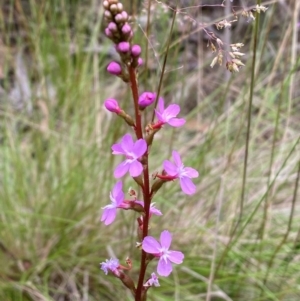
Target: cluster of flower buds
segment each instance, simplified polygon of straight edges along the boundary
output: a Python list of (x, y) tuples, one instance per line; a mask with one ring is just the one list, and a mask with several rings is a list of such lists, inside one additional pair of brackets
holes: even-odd
[(106, 36), (114, 42), (116, 51), (120, 54), (121, 63), (116, 62), (112, 62), (108, 65), (107, 70), (110, 74), (115, 75), (123, 79), (124, 82), (129, 82), (128, 75), (122, 65), (122, 64), (129, 65), (134, 68), (141, 66), (143, 62), (140, 56), (141, 54), (141, 47), (138, 45), (132, 45), (133, 31), (129, 23), (130, 19), (127, 13), (124, 9), (122, 3), (118, 2), (118, 0), (106, 0), (103, 2), (104, 10), (105, 8), (104, 16), (106, 24), (105, 32)]

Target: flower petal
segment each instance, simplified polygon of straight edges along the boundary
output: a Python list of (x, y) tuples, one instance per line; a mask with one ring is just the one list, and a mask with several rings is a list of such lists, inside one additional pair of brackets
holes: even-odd
[(175, 117), (179, 114), (180, 110), (180, 106), (176, 104), (172, 104), (168, 106), (165, 110), (165, 114), (167, 114), (170, 118)]
[(136, 158), (138, 158), (145, 154), (145, 153), (147, 149), (147, 144), (145, 140), (144, 139), (140, 139), (136, 141), (132, 150), (132, 151), (136, 156)]
[(166, 123), (165, 119), (161, 113), (157, 110), (155, 110), (155, 112), (157, 119), (161, 122)]
[(101, 221), (104, 221), (104, 224), (107, 225), (111, 224), (114, 220), (116, 216), (116, 208), (112, 208), (110, 209), (104, 209), (102, 216)]
[(140, 175), (143, 171), (143, 167), (141, 163), (138, 161), (134, 161), (130, 164), (129, 171), (131, 177), (136, 177)]
[(115, 185), (112, 191), (112, 195), (115, 199), (118, 195), (122, 190), (122, 181), (118, 181)]
[(178, 173), (178, 171), (177, 166), (176, 166), (171, 162), (167, 160), (166, 159), (163, 163), (163, 167), (165, 171), (166, 171), (168, 175), (173, 176), (177, 175)]
[(172, 151), (172, 156), (176, 166), (179, 167), (181, 167), (183, 165), (181, 159), (181, 158), (178, 152), (176, 151)]
[(116, 178), (120, 178), (125, 175), (127, 171), (128, 171), (130, 166), (127, 160), (122, 162), (115, 168), (114, 173), (114, 177)]
[(160, 242), (161, 246), (167, 249), (169, 249), (170, 246), (172, 241), (172, 236), (169, 231), (165, 230), (161, 233), (160, 238)]
[(168, 123), (171, 126), (175, 127), (179, 127), (185, 124), (186, 120), (181, 118), (173, 118), (169, 120)]
[(178, 251), (169, 251), (168, 258), (170, 261), (176, 264), (180, 264), (182, 263), (184, 258), (184, 254), (182, 252)]
[(157, 268), (157, 273), (161, 276), (165, 276), (165, 277), (169, 276), (172, 271), (172, 265), (170, 261), (161, 257), (160, 257)]
[(164, 111), (164, 99), (161, 97), (159, 97), (158, 104), (158, 108), (160, 113), (163, 113)]
[(185, 167), (185, 169), (184, 169), (186, 173), (186, 175), (190, 178), (195, 178), (199, 176), (199, 175), (198, 171), (193, 168), (189, 167)]
[(191, 195), (195, 193), (196, 191), (196, 187), (192, 181), (191, 182), (190, 178), (186, 177), (182, 177), (181, 179), (180, 177), (180, 185), (183, 192), (189, 195)]
[(121, 145), (122, 144), (117, 144), (119, 143), (112, 145), (111, 149), (113, 150), (112, 154), (116, 155), (120, 155), (120, 154), (124, 155), (125, 153)]
[(131, 151), (133, 149), (134, 145), (134, 143), (131, 135), (129, 134), (125, 134), (121, 140), (121, 143), (120, 143), (123, 149), (126, 153)]
[(152, 254), (156, 254), (160, 253), (160, 250), (161, 246), (157, 240), (151, 236), (146, 236), (143, 241), (142, 244), (142, 249), (146, 252)]

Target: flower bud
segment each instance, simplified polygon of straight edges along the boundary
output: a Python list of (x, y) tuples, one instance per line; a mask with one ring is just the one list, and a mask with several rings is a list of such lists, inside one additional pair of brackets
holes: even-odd
[(138, 61), (138, 66), (139, 66), (143, 65), (143, 61), (142, 58), (139, 58)]
[(110, 11), (114, 14), (116, 14), (118, 12), (118, 8), (116, 4), (112, 4), (110, 7)]
[(117, 5), (119, 13), (120, 12), (124, 11), (123, 10), (123, 4), (122, 3), (118, 3)]
[(129, 34), (131, 31), (132, 30), (130, 25), (127, 23), (125, 23), (122, 28), (122, 33), (125, 35)]
[(129, 42), (120, 42), (117, 46), (117, 51), (118, 51), (124, 54), (129, 52), (130, 50), (130, 46)]
[(119, 114), (121, 111), (121, 110), (118, 103), (115, 99), (107, 99), (104, 103), (105, 106), (108, 111)]
[(118, 30), (117, 26), (115, 22), (110, 22), (107, 27), (111, 32), (117, 32)]
[(131, 48), (131, 50), (132, 56), (137, 57), (141, 54), (141, 47), (138, 45), (133, 45)]
[(108, 27), (106, 28), (105, 29), (105, 34), (108, 38), (112, 38), (113, 36), (113, 34)]
[(107, 70), (110, 74), (115, 75), (120, 75), (122, 72), (122, 68), (120, 64), (116, 62), (113, 61), (112, 63), (111, 61), (107, 67)]
[(104, 15), (107, 20), (111, 20), (112, 19), (112, 15), (110, 11), (106, 10), (104, 13)]
[(121, 12), (123, 19), (124, 22), (128, 20), (128, 15), (126, 11), (122, 11), (122, 14)]
[(103, 2), (103, 7), (106, 9), (108, 9), (110, 4), (108, 4), (110, 3), (106, 0), (104, 1)]
[(155, 93), (149, 92), (145, 92), (143, 93), (139, 96), (139, 98), (138, 103), (141, 108), (144, 108), (150, 105), (155, 101), (156, 95)]
[(115, 21), (116, 23), (120, 23), (124, 22), (123, 17), (121, 13), (120, 13), (116, 15), (115, 16)]

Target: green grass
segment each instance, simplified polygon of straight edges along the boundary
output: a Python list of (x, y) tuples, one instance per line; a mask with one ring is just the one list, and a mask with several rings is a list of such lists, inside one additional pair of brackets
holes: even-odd
[[(153, 217), (150, 232), (156, 237), (164, 228), (174, 233), (173, 248), (185, 253), (185, 262), (176, 268), (169, 278), (160, 278), (161, 287), (149, 290), (149, 300), (206, 300), (209, 287), (211, 300), (296, 301), (300, 299), (299, 236), (300, 209), (298, 184), (299, 170), (299, 81), (296, 74), (300, 59), (293, 60), (292, 53), (297, 45), (292, 39), (294, 27), (288, 32), (290, 19), (278, 15), (279, 4), (275, 4), (274, 9), (262, 16), (258, 31), (257, 62), (253, 85), (248, 161), (245, 182), (243, 211), (240, 215), (251, 76), (253, 32), (244, 37), (247, 49), (246, 66), (226, 82), (223, 67), (208, 68), (213, 56), (210, 52), (197, 57), (201, 68), (187, 68), (189, 51), (183, 45), (189, 35), (175, 30), (174, 41), (179, 41), (170, 51), (161, 94), (169, 101), (180, 103), (187, 122), (186, 128), (173, 130), (166, 127), (157, 136), (151, 151), (150, 166), (153, 173), (160, 170), (164, 159), (169, 158), (173, 148), (183, 155), (185, 164), (199, 170), (200, 176), (196, 181), (197, 193), (189, 198), (180, 192), (178, 182), (166, 184), (155, 197), (156, 206), (164, 212), (163, 218)], [(98, 264), (113, 255), (124, 261), (128, 255), (133, 259), (134, 267), (130, 274), (136, 281), (139, 264), (139, 252), (134, 248), (136, 240), (135, 212), (119, 212), (116, 221), (107, 228), (100, 222), (101, 208), (109, 202), (109, 193), (115, 181), (112, 172), (116, 162), (109, 148), (128, 130), (122, 122), (103, 109), (103, 100), (115, 96), (130, 113), (131, 96), (125, 84), (107, 75), (105, 71), (112, 45), (101, 33), (102, 10), (92, 2), (75, 2), (70, 6), (64, 2), (54, 1), (39, 5), (33, 0), (26, 3), (33, 15), (24, 14), (22, 20), (25, 37), (17, 36), (14, 45), (8, 42), (15, 28), (1, 22), (2, 38), (11, 54), (23, 53), (30, 82), (32, 110), (18, 110), (6, 102), (0, 102), (0, 301), (56, 300), (132, 300), (130, 294), (116, 278), (105, 276)], [(141, 91), (157, 89), (159, 74), (158, 60), (162, 64), (171, 13), (158, 4), (150, 41), (149, 58), (150, 70), (140, 74)], [(8, 72), (13, 66), (6, 60), (3, 66), (5, 87), (9, 90)], [(137, 26), (139, 41), (146, 45), (145, 36)], [(134, 182), (127, 177), (124, 188), (134, 187)], [(243, 37), (232, 36), (238, 42), (242, 42)], [(202, 97), (197, 99), (198, 89), (202, 89)], [(281, 28), (275, 28), (280, 17)], [(230, 105), (224, 110), (225, 102)], [(154, 262), (148, 266), (155, 268)], [(203, 76), (199, 83), (200, 72)]]

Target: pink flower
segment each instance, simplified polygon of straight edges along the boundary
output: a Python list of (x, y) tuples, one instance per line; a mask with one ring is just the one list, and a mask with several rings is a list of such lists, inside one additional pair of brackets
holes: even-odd
[(175, 164), (167, 160), (164, 161), (163, 166), (167, 174), (173, 177), (179, 178), (181, 188), (183, 192), (189, 195), (190, 195), (194, 194), (196, 190), (196, 186), (194, 184), (191, 180), (191, 178), (195, 178), (199, 176), (199, 172), (194, 169), (190, 167), (184, 167), (184, 166), (181, 160), (179, 153), (173, 150), (172, 154)]
[(130, 177), (137, 177), (141, 174), (143, 170), (143, 166), (138, 159), (146, 153), (147, 149), (147, 144), (144, 139), (140, 139), (134, 142), (130, 134), (125, 134), (121, 140), (121, 142), (113, 145), (112, 148), (113, 151), (112, 154), (117, 155), (125, 155), (126, 160), (120, 163), (116, 168), (113, 175), (117, 178), (121, 178), (123, 176), (129, 171)]
[(119, 114), (121, 111), (121, 110), (118, 103), (115, 99), (107, 99), (104, 103), (105, 106), (108, 111)]
[(164, 102), (163, 98), (159, 98), (158, 105), (158, 109), (155, 109), (155, 112), (158, 119), (161, 125), (167, 123), (171, 126), (175, 127), (179, 127), (185, 124), (185, 119), (180, 118), (176, 118), (180, 111), (180, 109), (179, 105), (175, 104), (173, 104), (169, 105), (165, 110), (164, 107)]
[(115, 184), (115, 185), (110, 195), (111, 204), (107, 205), (101, 209), (104, 209), (102, 216), (101, 221), (103, 221), (105, 225), (107, 225), (111, 224), (114, 220), (116, 216), (117, 211), (117, 207), (121, 205), (124, 199), (124, 193), (122, 190), (122, 182), (120, 181)]
[(107, 275), (110, 270), (113, 273), (115, 273), (119, 271), (117, 270), (119, 266), (119, 261), (120, 260), (111, 258), (110, 260), (106, 259), (106, 261), (101, 263), (101, 268), (104, 272)]
[(157, 287), (160, 286), (158, 279), (158, 278), (155, 273), (152, 273), (151, 276), (151, 278), (147, 280), (145, 284), (144, 283), (144, 287), (148, 287), (153, 286)]
[(161, 276), (167, 277), (172, 271), (172, 263), (179, 264), (183, 263), (184, 255), (182, 252), (169, 250), (170, 244), (171, 246), (172, 237), (168, 230), (166, 230), (161, 233), (160, 238), (160, 242), (151, 236), (146, 236), (142, 243), (142, 247), (145, 252), (152, 254), (156, 257), (159, 257), (159, 260), (157, 268), (157, 273)]

